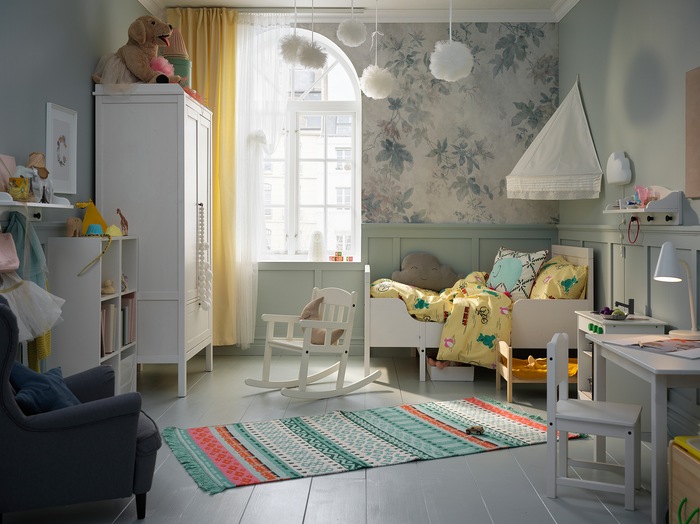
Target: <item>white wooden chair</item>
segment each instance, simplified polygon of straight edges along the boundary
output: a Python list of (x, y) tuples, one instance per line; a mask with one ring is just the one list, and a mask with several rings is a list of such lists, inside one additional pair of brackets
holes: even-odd
[[(547, 497), (556, 498), (558, 485), (573, 486), (583, 488), (624, 494), (625, 509), (634, 511), (634, 490), (640, 486), (640, 420), (641, 406), (609, 402), (569, 399), (569, 378), (567, 373), (568, 351), (568, 336), (564, 333), (556, 333), (547, 346), (547, 428)], [(602, 462), (571, 459), (568, 454), (568, 432), (577, 432), (624, 439), (625, 451), (625, 460), (624, 465)], [(568, 477), (569, 466), (612, 471), (624, 471), (624, 483), (617, 483)]]
[[(312, 294), (312, 302), (322, 296), (318, 320), (302, 319), (297, 315), (264, 314), (262, 318), (267, 324), (262, 375), (262, 380), (247, 378), (244, 382), (250, 386), (275, 389), (280, 389), (283, 395), (294, 398), (309, 399), (321, 399), (343, 395), (357, 390), (374, 381), (381, 376), (381, 371), (377, 370), (355, 382), (345, 384), (345, 375), (356, 309), (356, 292), (350, 292), (337, 288), (314, 288)], [(300, 366), (297, 379), (278, 381), (270, 380), (271, 357), (273, 349), (281, 349), (298, 353), (300, 357)], [(309, 376), (309, 363), (311, 355), (336, 355), (339, 360), (332, 365)], [(334, 387), (322, 389), (308, 389), (307, 386), (337, 372)], [(316, 332), (316, 343), (312, 343), (314, 328), (322, 332)], [(339, 330), (343, 333), (333, 344)], [(284, 327), (284, 332), (280, 334), (280, 327)], [(298, 336), (301, 327), (302, 337)]]

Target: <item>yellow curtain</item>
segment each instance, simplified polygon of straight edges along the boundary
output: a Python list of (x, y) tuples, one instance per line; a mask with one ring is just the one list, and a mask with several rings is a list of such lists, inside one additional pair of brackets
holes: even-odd
[(180, 30), (192, 63), (192, 88), (200, 94), (213, 113), (212, 163), (213, 171), (212, 194), (212, 260), (213, 282), (212, 288), (213, 326), (213, 345), (234, 345), (238, 340), (236, 323), (235, 238), (235, 146), (235, 92), (237, 12), (227, 8), (168, 8), (166, 12), (167, 22)]

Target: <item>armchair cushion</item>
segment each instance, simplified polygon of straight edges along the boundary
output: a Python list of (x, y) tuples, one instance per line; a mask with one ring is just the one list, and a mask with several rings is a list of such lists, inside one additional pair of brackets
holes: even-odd
[(54, 368), (43, 374), (38, 373), (19, 363), (14, 361), (10, 376), (10, 381), (16, 393), (15, 398), (18, 405), (25, 415), (31, 415), (55, 410), (80, 404), (78, 399), (65, 384), (60, 368)]

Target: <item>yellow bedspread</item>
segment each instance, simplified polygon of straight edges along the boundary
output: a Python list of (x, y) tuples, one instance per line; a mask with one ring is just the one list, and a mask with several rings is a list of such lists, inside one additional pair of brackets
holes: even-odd
[(512, 300), (504, 293), (490, 289), (486, 286), (487, 273), (481, 272), (472, 272), (465, 278), (458, 281), (451, 287), (439, 293), (406, 285), (387, 279), (380, 279), (373, 282), (370, 289), (371, 296), (377, 298), (401, 298), (406, 305), (409, 314), (418, 320), (440, 322), (444, 323), (437, 359), (455, 361), (491, 368), (495, 368), (497, 353), (497, 340), (503, 340), (510, 344)]

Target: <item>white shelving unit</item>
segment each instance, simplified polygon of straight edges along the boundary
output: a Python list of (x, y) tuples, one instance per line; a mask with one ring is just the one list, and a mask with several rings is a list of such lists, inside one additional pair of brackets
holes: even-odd
[[(138, 283), (138, 241), (136, 237), (113, 237), (110, 245), (107, 237), (82, 237), (78, 238), (58, 237), (49, 238), (47, 251), (52, 293), (66, 300), (62, 313), (63, 321), (52, 329), (52, 353), (48, 360), (49, 367), (60, 366), (64, 375), (69, 375), (103, 364), (111, 365), (116, 373), (115, 394), (136, 391), (137, 338), (136, 311), (131, 309), (136, 307)], [(114, 292), (103, 294), (102, 290), (105, 280), (113, 281)], [(108, 330), (109, 323), (106, 316), (109, 311), (113, 314), (111, 337)], [(126, 287), (122, 289), (122, 276), (126, 277)], [(80, 275), (81, 271), (94, 260), (93, 264)], [(123, 313), (124, 308), (128, 310), (130, 314)], [(106, 313), (103, 325), (103, 309)]]

